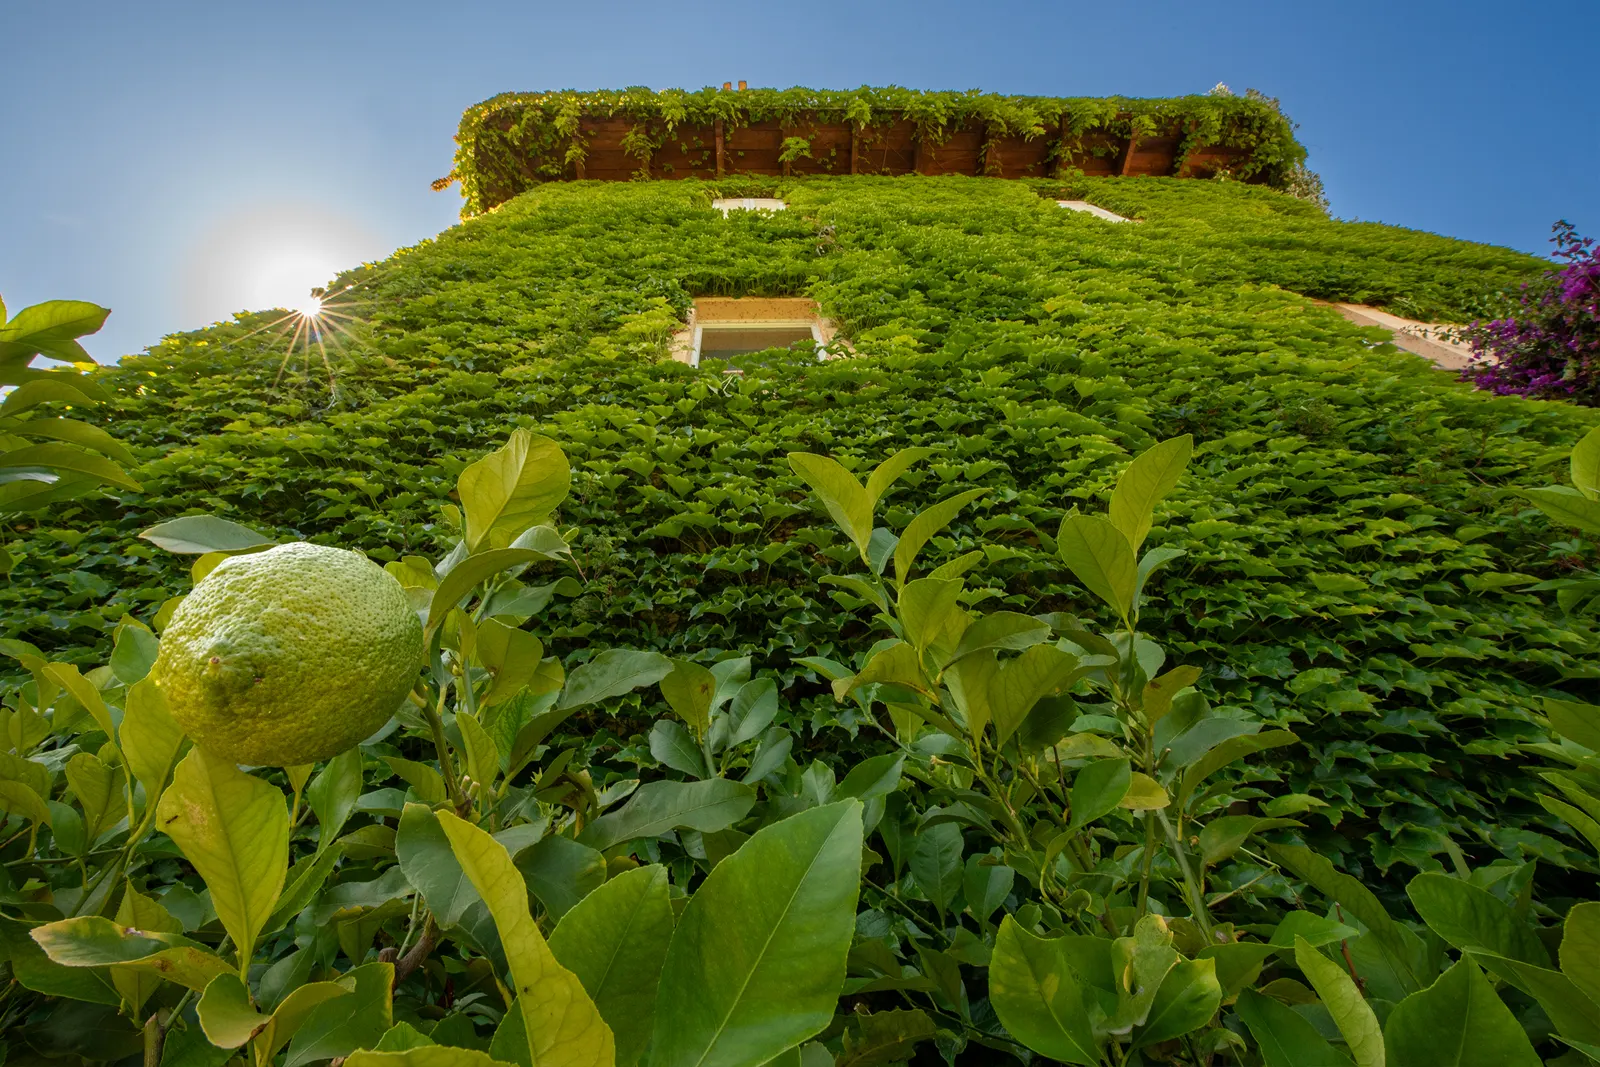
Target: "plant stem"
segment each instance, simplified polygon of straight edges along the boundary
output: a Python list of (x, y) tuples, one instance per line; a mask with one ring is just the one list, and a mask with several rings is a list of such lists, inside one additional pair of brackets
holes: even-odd
[(433, 742), (451, 802), (459, 812), (466, 806), (456, 774), (445, 735), (442, 720), (442, 712), (445, 696), (445, 689), (441, 687), (436, 705), (430, 707), (425, 705), (423, 709), (428, 720)]
[(1147, 914), (1150, 881), (1156, 841), (1155, 811), (1145, 811), (1145, 838), (1144, 853), (1141, 859), (1141, 871), (1138, 901), (1138, 915), (1141, 919)]

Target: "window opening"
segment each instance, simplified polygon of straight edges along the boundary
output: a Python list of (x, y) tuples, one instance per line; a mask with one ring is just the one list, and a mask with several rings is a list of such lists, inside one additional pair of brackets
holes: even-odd
[(773, 212), (786, 210), (786, 201), (774, 198), (718, 198), (713, 200), (712, 206), (726, 217), (733, 211), (760, 211)]
[(1058, 200), (1057, 203), (1060, 207), (1079, 212), (1087, 213), (1103, 220), (1120, 223), (1133, 221), (1086, 201), (1068, 200)]
[(675, 360), (699, 367), (702, 358), (727, 361), (729, 373), (744, 373), (740, 365), (760, 361), (752, 358), (772, 349), (792, 348), (810, 341), (826, 359), (830, 349), (849, 349), (830, 320), (821, 317), (814, 302), (805, 298), (745, 297), (704, 297), (695, 301), (687, 323), (672, 340), (672, 355)]

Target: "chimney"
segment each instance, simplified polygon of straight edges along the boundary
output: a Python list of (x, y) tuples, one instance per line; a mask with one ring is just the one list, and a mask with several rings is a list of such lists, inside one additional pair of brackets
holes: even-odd
[(724, 82), (722, 87), (724, 91), (730, 91), (732, 88), (732, 82)]
[(740, 91), (744, 91), (748, 88), (746, 80), (740, 80), (738, 83), (738, 87)]

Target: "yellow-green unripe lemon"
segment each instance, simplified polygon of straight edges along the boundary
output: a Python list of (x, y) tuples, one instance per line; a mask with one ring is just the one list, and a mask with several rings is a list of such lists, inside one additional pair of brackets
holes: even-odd
[(422, 624), (398, 581), (376, 564), (352, 551), (293, 542), (258, 553), (231, 557), (214, 568), (181, 603), (163, 634), (152, 674), (175, 720), (196, 743), (209, 752), (238, 763), (268, 766), (306, 765), (336, 755), (371, 735), (387, 721), (415, 684), (423, 648)]

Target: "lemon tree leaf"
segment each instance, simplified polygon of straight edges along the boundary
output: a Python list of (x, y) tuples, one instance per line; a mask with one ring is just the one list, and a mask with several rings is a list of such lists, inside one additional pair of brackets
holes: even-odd
[(218, 975), (232, 973), (234, 968), (210, 950), (177, 934), (129, 927), (99, 916), (84, 916), (45, 924), (30, 931), (34, 940), (52, 961), (68, 967), (130, 966), (167, 979), (191, 989), (202, 990)]
[(348, 1055), (355, 1050), (382, 1041), (392, 1024), (391, 990), (394, 982), (394, 965), (380, 961), (355, 967), (341, 977), (340, 984), (351, 987), (350, 995), (314, 1005), (295, 1031), (283, 1067), (299, 1067)]
[(670, 708), (694, 731), (696, 739), (703, 740), (709, 727), (711, 706), (716, 687), (716, 679), (709, 670), (689, 660), (672, 660), (672, 670), (657, 683)]
[(808, 810), (763, 828), (714, 868), (683, 910), (663, 966), (649, 1063), (656, 1065), (701, 1064), (707, 1067), (763, 1063), (826, 1028), (832, 1020), (845, 975), (845, 960), (854, 930), (862, 847), (862, 804), (851, 800)]
[(563, 916), (550, 937), (550, 948), (557, 960), (576, 974), (615, 1036), (617, 1067), (632, 1067), (639, 1062), (652, 1033), (660, 975), (675, 924), (665, 867), (653, 865), (627, 871), (589, 893)]
[(516, 1066), (477, 1050), (439, 1045), (431, 1045), (400, 1051), (356, 1051), (344, 1060), (345, 1067), (514, 1067)]
[(853, 474), (832, 458), (793, 451), (788, 456), (791, 467), (811, 488), (828, 513), (856, 546), (862, 559), (866, 561), (873, 523), (873, 502), (867, 491)]
[(1386, 1055), (1382, 1032), (1376, 1016), (1345, 969), (1320, 953), (1303, 937), (1296, 937), (1294, 951), (1295, 961), (1310, 982), (1338, 1027), (1355, 1061), (1355, 1067), (1385, 1067)]
[(238, 553), (272, 546), (275, 542), (253, 530), (232, 521), (209, 515), (183, 516), (148, 528), (139, 534), (140, 538), (148, 541), (169, 552), (176, 554)]
[(194, 747), (180, 763), (156, 810), (159, 828), (171, 837), (205, 882), (221, 922), (235, 944), (240, 959), (247, 966), (257, 935), (267, 920), (284, 885), (288, 864), (289, 817), (283, 793), (268, 783), (241, 771), (234, 765)]
[(501, 548), (488, 550), (461, 560), (442, 579), (430, 602), (426, 628), (430, 636), (442, 626), (447, 615), (482, 581), (501, 571), (550, 558), (547, 554), (532, 549), (520, 548)]
[(675, 669), (672, 660), (660, 653), (610, 648), (573, 670), (569, 675), (557, 707), (563, 709), (599, 702), (624, 694), (640, 687), (658, 683)]
[(1319, 1034), (1311, 1022), (1284, 1004), (1250, 989), (1244, 989), (1236, 1003), (1236, 1010), (1256, 1041), (1265, 1067), (1348, 1067), (1350, 1061)]
[(1193, 450), (1193, 440), (1190, 434), (1160, 442), (1136, 457), (1120, 475), (1110, 501), (1108, 516), (1110, 523), (1124, 535), (1133, 554), (1137, 554), (1150, 530), (1155, 505), (1174, 488), (1186, 467)]
[(455, 855), (435, 813), (426, 804), (408, 803), (403, 810), (395, 843), (396, 856), (408, 882), (421, 893), (441, 926), (450, 927), (459, 923), (467, 910), (481, 899)]
[(1541, 1062), (1522, 1026), (1470, 958), (1462, 958), (1429, 987), (1405, 997), (1390, 1013), (1384, 1028), (1387, 1059), (1406, 1067), (1540, 1067)]
[(903, 530), (894, 550), (895, 571), (897, 582), (902, 585), (908, 581), (917, 556), (929, 540), (945, 528), (967, 504), (988, 492), (989, 490), (980, 488), (962, 492), (933, 505), (914, 517)]
[(1063, 561), (1082, 584), (1111, 607), (1120, 619), (1126, 620), (1130, 615), (1137, 586), (1137, 567), (1133, 551), (1125, 535), (1108, 521), (1098, 516), (1070, 515), (1064, 519), (1057, 536), (1058, 552)]
[(1068, 1064), (1092, 1065), (1101, 1063), (1081, 986), (1059, 939), (1044, 939), (1027, 932), (1008, 914), (1000, 925), (989, 967), (989, 998), (997, 1016), (1010, 1034), (1033, 1051)]
[(128, 769), (143, 787), (149, 803), (159, 798), (185, 739), (183, 732), (171, 715), (161, 690), (148, 678), (130, 687), (127, 693), (122, 721), (118, 733), (118, 739)]
[(725, 779), (714, 778), (695, 782), (656, 781), (641, 786), (622, 808), (602, 816), (587, 826), (578, 838), (580, 842), (602, 851), (616, 844), (637, 838), (656, 837), (678, 828), (687, 828), (709, 833), (728, 828), (748, 813), (755, 803), (757, 793), (751, 786)]
[(532, 1067), (611, 1067), (615, 1059), (614, 1037), (578, 978), (556, 960), (529, 912), (527, 887), (505, 848), (484, 831), (446, 811), (436, 815), (459, 864), (490, 911), (504, 949), (529, 1045)]
[(458, 493), (465, 515), (466, 545), (473, 553), (485, 546), (492, 531), (502, 531), (513, 538), (528, 528), (543, 524), (566, 497), (570, 488), (570, 467), (564, 452), (554, 440), (519, 428), (511, 433), (506, 445), (464, 468), (458, 480)]

